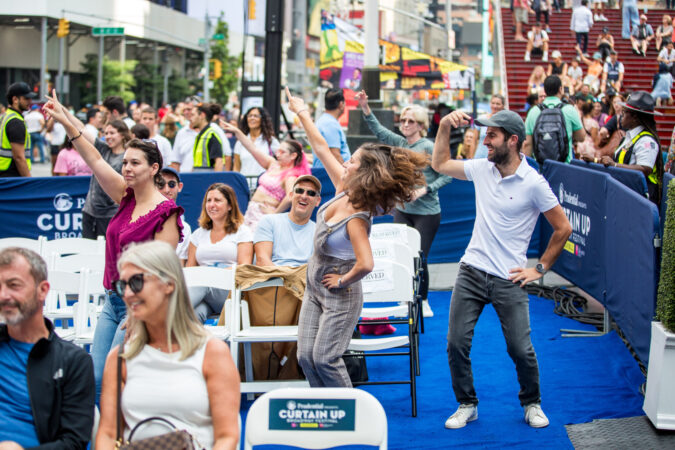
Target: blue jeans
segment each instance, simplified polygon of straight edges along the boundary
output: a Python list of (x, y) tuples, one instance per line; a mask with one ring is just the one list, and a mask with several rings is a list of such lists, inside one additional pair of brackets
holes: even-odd
[(474, 388), (470, 354), (475, 325), (485, 305), (491, 302), (499, 318), (509, 354), (515, 364), (520, 386), (519, 398), (522, 406), (540, 402), (539, 373), (536, 355), (530, 339), (529, 299), (525, 290), (510, 281), (486, 273), (462, 262), (452, 295), (449, 318), (448, 345), (447, 349), (453, 389), (457, 400), (460, 404), (479, 404)]
[[(44, 146), (42, 135), (38, 132), (33, 132), (35, 133), (30, 133), (31, 145), (31, 152), (35, 147), (37, 145), (40, 155), (40, 159), (38, 162), (42, 163), (45, 159)], [(31, 159), (33, 155), (31, 154)]]
[(624, 2), (622, 13), (622, 38), (626, 39), (630, 39), (632, 27), (638, 26), (639, 22), (639, 15), (636, 2), (635, 4), (628, 4), (628, 5)]
[(125, 320), (127, 315), (127, 311), (125, 303), (117, 294), (112, 291), (108, 291), (106, 300), (96, 326), (91, 353), (93, 361), (96, 390), (96, 402), (98, 405), (100, 399), (102, 379), (106, 360), (108, 354), (112, 348), (122, 343), (124, 339), (125, 330), (120, 328)]
[(196, 315), (201, 324), (205, 322), (205, 321), (213, 316), (219, 316), (221, 313), (230, 291), (215, 288), (198, 286), (200, 287), (192, 287), (188, 288), (189, 296)]

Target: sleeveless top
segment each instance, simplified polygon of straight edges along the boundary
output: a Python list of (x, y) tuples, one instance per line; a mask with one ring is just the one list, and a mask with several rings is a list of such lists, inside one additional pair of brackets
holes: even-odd
[(369, 212), (357, 212), (345, 218), (334, 224), (326, 222), (324, 217), (326, 208), (335, 201), (346, 195), (345, 190), (321, 207), (317, 214), (317, 222), (315, 236), (319, 236), (323, 229), (325, 232), (325, 239), (321, 239), (321, 242), (315, 242), (315, 251), (319, 245), (322, 251), (325, 255), (344, 260), (354, 260), (355, 258), (353, 247), (350, 240), (347, 231), (347, 223), (354, 218), (360, 218), (364, 220), (368, 223), (368, 233), (370, 232), (371, 216)]
[(175, 214), (179, 230), (179, 242), (183, 238), (182, 230), (183, 226), (180, 218), (184, 211), (182, 207), (176, 205), (173, 200), (168, 199), (160, 203), (153, 209), (133, 222), (131, 218), (136, 204), (135, 195), (132, 188), (127, 188), (126, 192), (120, 203), (119, 209), (109, 223), (106, 234), (105, 268), (103, 285), (107, 289), (112, 289), (112, 283), (120, 278), (117, 269), (117, 262), (121, 253), (129, 244), (153, 240), (155, 234), (163, 229), (164, 224), (168, 218)]
[(286, 192), (282, 185), (282, 180), (279, 174), (272, 175), (266, 170), (258, 179), (258, 188), (262, 190), (264, 193), (277, 200), (280, 201), (286, 196)]
[[(165, 353), (146, 344), (141, 352), (133, 358), (126, 361), (127, 374), (121, 402), (122, 410), (127, 427), (124, 432), (127, 440), (130, 431), (141, 421), (150, 417), (158, 416), (168, 420), (178, 429), (187, 430), (205, 448), (212, 448), (214, 440), (212, 417), (207, 388), (202, 369), (207, 341), (185, 360), (180, 361), (180, 351), (172, 353)], [(140, 426), (134, 435), (134, 441), (163, 434), (171, 431), (167, 425), (156, 420)]]

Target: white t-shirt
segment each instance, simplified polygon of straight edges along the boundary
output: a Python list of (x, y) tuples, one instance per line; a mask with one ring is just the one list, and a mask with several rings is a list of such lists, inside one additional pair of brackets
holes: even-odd
[[(659, 153), (658, 146), (655, 140), (648, 136), (642, 136), (635, 144), (629, 161), (624, 161), (623, 164), (638, 165), (649, 167), (653, 167), (656, 161), (656, 158)], [(615, 152), (615, 157), (624, 148), (629, 148), (632, 139), (645, 129), (643, 128), (645, 127), (639, 126), (628, 131), (624, 139)]]
[(675, 60), (675, 48), (671, 51), (669, 52), (667, 48), (663, 47), (658, 56), (659, 59), (664, 59), (669, 61), (665, 63), (668, 67), (672, 66), (672, 65)]
[(226, 235), (224, 238), (214, 244), (210, 238), (210, 231), (200, 227), (191, 234), (190, 243), (196, 247), (196, 257), (197, 263), (201, 266), (205, 266), (220, 265), (229, 266), (237, 262), (237, 244), (244, 242), (253, 242), (253, 234), (249, 227), (241, 224), (236, 233)]
[(59, 146), (63, 145), (66, 139), (66, 131), (64, 127), (61, 123), (54, 121), (53, 127), (50, 133), (50, 145), (55, 146)]
[(177, 133), (175, 137), (173, 149), (170, 160), (171, 163), (176, 163), (180, 164), (180, 172), (191, 172), (193, 168), (194, 163), (193, 148), (195, 139), (198, 133), (187, 126), (180, 129)]
[(86, 133), (94, 139), (98, 138), (99, 136), (99, 131), (94, 125), (90, 124), (86, 124), (85, 127), (85, 133)]
[(32, 110), (25, 115), (24, 118), (26, 129), (28, 133), (35, 133), (40, 132), (42, 128), (42, 124), (44, 123), (44, 118), (42, 114), (37, 110)]
[(215, 123), (213, 121), (210, 125), (219, 136), (221, 140), (223, 155), (223, 164), (225, 156), (232, 156), (232, 149), (229, 140), (226, 135), (224, 130), (219, 126)]
[(529, 166), (525, 156), (521, 154), (521, 163), (513, 175), (503, 178), (493, 163), (486, 159), (470, 160), (464, 162), (464, 171), (468, 180), (474, 182), (476, 203), (476, 217), (470, 242), (461, 261), (478, 269), (504, 279), (508, 279), (510, 270), (519, 267), (525, 267), (527, 249), (540, 212), (547, 212), (559, 204), (546, 179)]
[[(625, 69), (623, 64), (620, 62), (618, 62), (618, 66), (617, 67), (618, 73), (624, 73)], [(604, 63), (603, 69), (604, 73), (608, 73), (610, 69), (610, 63), (606, 62), (607, 63)]]
[(155, 141), (162, 155), (163, 161), (163, 167), (167, 167), (170, 163), (172, 148), (170, 141), (164, 137), (158, 134), (156, 134), (150, 138), (150, 139)]
[(567, 72), (567, 76), (574, 80), (574, 81), (578, 81), (583, 78), (583, 71), (580, 66), (574, 67), (570, 65), (568, 68)]
[[(245, 176), (258, 176), (264, 172), (265, 170), (245, 148), (238, 140), (234, 147), (234, 154), (239, 155), (241, 162), (241, 166), (240, 173)], [(262, 134), (255, 139), (254, 144), (257, 148), (263, 151), (267, 154), (273, 153), (279, 148), (280, 144), (276, 138), (272, 138), (272, 143), (268, 145), (268, 141), (263, 138)]]
[(546, 31), (542, 30), (541, 30), (539, 34), (535, 36), (533, 31), (529, 31), (527, 34), (528, 40), (532, 40), (533, 42), (533, 46), (537, 48), (542, 46), (544, 42), (548, 40), (548, 35)]
[(177, 244), (176, 253), (180, 260), (187, 260), (188, 256), (188, 252), (191, 235), (192, 234), (191, 227), (185, 219), (184, 215), (181, 216), (181, 221), (183, 225), (183, 241)]

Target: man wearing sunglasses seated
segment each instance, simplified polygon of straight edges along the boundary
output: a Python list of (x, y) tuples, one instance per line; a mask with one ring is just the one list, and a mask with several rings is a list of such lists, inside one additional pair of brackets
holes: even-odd
[[(177, 203), (177, 197), (183, 188), (179, 173), (171, 166), (163, 167), (160, 172), (165, 182), (160, 190), (163, 195)], [(192, 232), (191, 227), (185, 219), (184, 215), (181, 215), (181, 220), (183, 224), (183, 234), (184, 238), (182, 242), (179, 242), (176, 248), (176, 253), (184, 267), (188, 257), (189, 238)]]
[(254, 248), (257, 266), (299, 266), (307, 262), (313, 251), (313, 239), (316, 223), (310, 220), (314, 209), (321, 202), (321, 184), (317, 178), (311, 175), (304, 175), (297, 178), (291, 194), (291, 211), (287, 213), (263, 215), (254, 234)]

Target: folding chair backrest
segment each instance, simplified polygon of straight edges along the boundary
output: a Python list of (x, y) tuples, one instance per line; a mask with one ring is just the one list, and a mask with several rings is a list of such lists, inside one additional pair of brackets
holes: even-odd
[(80, 273), (80, 293), (78, 297), (78, 301), (73, 305), (73, 321), (76, 335), (82, 335), (89, 329), (95, 329), (97, 320), (97, 316), (96, 309), (93, 303), (89, 301), (90, 293), (88, 290), (93, 283), (94, 277), (98, 277), (98, 275), (93, 275), (87, 268)]
[(8, 247), (20, 247), (28, 249), (42, 255), (42, 247), (45, 241), (44, 237), (40, 236), (38, 239), (34, 239), (17, 237), (4, 238), (0, 239), (0, 250)]
[(375, 265), (373, 271), (362, 280), (364, 303), (369, 302), (410, 302), (414, 301), (413, 287), (413, 275), (404, 265), (388, 260), (375, 260)]
[[(283, 445), (311, 449), (321, 449), (344, 445), (368, 445), (386, 449), (388, 429), (385, 411), (377, 399), (367, 392), (359, 389), (345, 388), (284, 388), (268, 392), (259, 397), (249, 409), (245, 425), (244, 448), (248, 450), (257, 445)], [(315, 417), (316, 419), (296, 420), (301, 417)]]
[(44, 309), (46, 313), (53, 312), (60, 308), (67, 307), (66, 297), (76, 295), (78, 300), (82, 294), (82, 276), (78, 273), (50, 270), (48, 273), (48, 281), (50, 285), (49, 291), (45, 300), (45, 305)]
[(105, 241), (100, 239), (95, 240), (83, 238), (60, 238), (62, 239), (49, 240), (44, 242), (42, 250), (42, 255), (49, 257), (51, 254), (56, 253), (60, 255), (66, 255), (82, 253), (91, 254), (105, 254)]
[(381, 223), (372, 225), (370, 236), (371, 243), (376, 240), (385, 240), (385, 241), (401, 243), (407, 245), (411, 250), (414, 256), (417, 256), (421, 248), (421, 237), (419, 231), (404, 224), (390, 223)]
[(411, 273), (415, 273), (415, 266), (414, 255), (410, 247), (403, 243), (396, 241), (374, 240), (376, 241), (371, 241), (371, 249), (375, 260), (388, 260), (396, 262), (405, 266)]
[(49, 260), (50, 262), (50, 270), (56, 270), (70, 272), (80, 272), (83, 268), (87, 268), (95, 272), (103, 272), (105, 269), (105, 254), (80, 253), (63, 256), (56, 252), (53, 252)]

